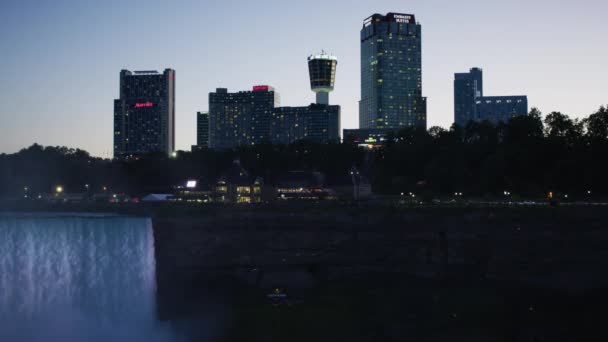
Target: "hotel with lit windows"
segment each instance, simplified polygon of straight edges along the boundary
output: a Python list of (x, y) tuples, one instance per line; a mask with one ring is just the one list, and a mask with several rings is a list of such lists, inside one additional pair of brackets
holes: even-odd
[(219, 88), (214, 92), (209, 94), (209, 147), (213, 149), (231, 149), (239, 146), (256, 145), (269, 140), (271, 121), (274, 108), (280, 104), (279, 94), (270, 86), (254, 86), (251, 91), (242, 91), (230, 94), (226, 88)]
[(306, 140), (319, 143), (339, 142), (340, 122), (340, 106), (332, 106), (324, 104), (313, 104), (301, 107), (278, 107), (279, 97), (275, 90), (269, 86), (255, 86), (252, 91), (242, 91), (235, 93), (229, 93), (227, 89), (219, 89), (209, 95), (209, 147), (213, 149), (230, 149), (242, 146), (259, 144), (263, 142), (268, 142), (274, 144), (289, 144), (302, 140)]
[(114, 100), (114, 158), (121, 158), (153, 153), (164, 153), (169, 155), (175, 150), (175, 70), (167, 69), (162, 73), (155, 71), (135, 71), (121, 70), (120, 75), (120, 94), (119, 99)]
[(381, 146), (388, 135), (406, 127), (420, 127), (426, 129), (427, 123), (427, 98), (422, 96), (422, 38), (421, 26), (412, 14), (389, 13), (385, 15), (375, 14), (365, 19), (360, 33), (361, 53), (361, 99), (359, 103), (359, 129), (345, 129), (342, 136), (345, 141), (368, 147)]
[(426, 128), (426, 98), (422, 96), (422, 78), (421, 25), (416, 22), (415, 16), (410, 14), (388, 13), (387, 15), (375, 14), (364, 20), (363, 27), (360, 34), (361, 48), (361, 98), (359, 106), (359, 128), (364, 129), (378, 128), (397, 129), (408, 126), (416, 126)]
[(306, 140), (319, 143), (339, 142), (341, 107), (336, 105), (329, 105), (329, 93), (334, 90), (336, 71), (338, 60), (335, 56), (322, 52), (320, 54), (308, 56), (308, 65), (311, 89), (316, 95), (316, 102), (308, 106), (290, 107), (280, 107), (280, 98), (275, 89), (267, 85), (254, 86), (252, 90), (229, 93), (227, 89), (219, 88), (214, 92), (209, 94), (209, 112), (208, 117), (209, 147), (213, 149), (228, 149), (267, 142), (274, 144), (289, 144), (302, 140)]

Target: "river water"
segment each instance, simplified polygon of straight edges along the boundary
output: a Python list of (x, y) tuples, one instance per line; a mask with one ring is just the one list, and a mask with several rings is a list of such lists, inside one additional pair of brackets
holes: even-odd
[(156, 274), (153, 231), (150, 219), (101, 216), (42, 215), (13, 215), (0, 217), (0, 341), (18, 342), (59, 341), (71, 342), (80, 341), (146, 341), (171, 342), (181, 340), (175, 336), (168, 324), (157, 321), (156, 302)]

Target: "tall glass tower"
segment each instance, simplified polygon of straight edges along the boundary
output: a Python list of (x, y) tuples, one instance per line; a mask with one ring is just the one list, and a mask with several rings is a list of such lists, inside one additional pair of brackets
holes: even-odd
[(337, 58), (322, 52), (321, 54), (309, 56), (308, 61), (311, 87), (312, 91), (316, 93), (316, 103), (319, 104), (329, 105), (329, 93), (334, 90), (335, 79), (337, 63), (338, 63)]
[(360, 128), (385, 128), (392, 129), (409, 126), (417, 126), (426, 128), (426, 98), (422, 96), (421, 47), (421, 25), (416, 22), (415, 15), (392, 13), (385, 15), (375, 14), (365, 20), (361, 32), (361, 100), (359, 106), (359, 114)]

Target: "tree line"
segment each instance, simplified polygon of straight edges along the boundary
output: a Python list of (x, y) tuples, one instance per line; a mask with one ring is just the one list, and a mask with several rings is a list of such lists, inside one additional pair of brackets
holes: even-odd
[(268, 184), (290, 170), (318, 171), (325, 174), (328, 185), (348, 185), (350, 181), (349, 171), (354, 165), (370, 181), (375, 194), (424, 193), (431, 195), (448, 195), (461, 192), (467, 196), (500, 196), (506, 192), (524, 197), (542, 197), (549, 192), (579, 196), (608, 194), (607, 164), (605, 160), (608, 155), (608, 110), (602, 106), (598, 111), (583, 119), (573, 119), (561, 112), (553, 112), (543, 116), (537, 109), (532, 109), (528, 116), (515, 117), (506, 123), (495, 126), (488, 122), (477, 123), (471, 122), (465, 127), (453, 126), (449, 129), (434, 127), (427, 129), (408, 127), (388, 136), (383, 146), (372, 150), (357, 146), (349, 137), (344, 137), (344, 143), (320, 144), (302, 141), (289, 145), (272, 145), (267, 143), (225, 151), (202, 150), (191, 152), (179, 152), (175, 158), (161, 154), (152, 154), (127, 160), (110, 160), (93, 157), (85, 151), (60, 147), (45, 147), (35, 144), (16, 153), (0, 155), (0, 196), (12, 196), (24, 193), (48, 193), (60, 185), (69, 193), (107, 191), (137, 195), (154, 192), (166, 192), (173, 186), (192, 178), (211, 186), (219, 176), (227, 170), (236, 158), (253, 175), (263, 177)]

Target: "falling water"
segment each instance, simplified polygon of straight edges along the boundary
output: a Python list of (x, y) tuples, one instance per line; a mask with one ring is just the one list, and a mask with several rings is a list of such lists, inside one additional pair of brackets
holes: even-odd
[(154, 243), (151, 221), (147, 219), (115, 217), (31, 217), (0, 217), (0, 341), (96, 341), (175, 341), (169, 335), (169, 329), (156, 320), (155, 295), (155, 266)]

